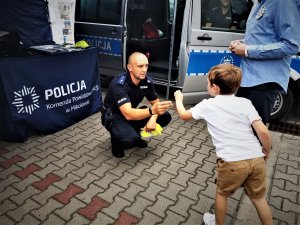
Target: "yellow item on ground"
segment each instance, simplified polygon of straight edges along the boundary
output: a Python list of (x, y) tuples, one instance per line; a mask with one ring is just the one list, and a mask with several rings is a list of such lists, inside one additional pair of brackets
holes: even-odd
[(140, 132), (141, 137), (145, 137), (143, 138), (154, 136), (161, 135), (163, 130), (163, 129), (157, 122), (156, 127), (156, 129), (155, 130), (150, 132), (144, 131), (144, 130)]

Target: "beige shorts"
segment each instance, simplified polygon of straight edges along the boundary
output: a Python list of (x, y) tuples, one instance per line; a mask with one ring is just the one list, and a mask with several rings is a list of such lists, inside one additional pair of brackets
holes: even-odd
[(217, 192), (222, 195), (229, 196), (233, 195), (236, 190), (240, 187), (243, 186), (247, 195), (251, 198), (260, 198), (264, 197), (266, 190), (266, 168), (265, 161), (263, 157), (257, 158), (252, 159), (233, 162), (226, 162), (220, 159), (217, 162), (217, 170), (218, 174), (217, 183)]

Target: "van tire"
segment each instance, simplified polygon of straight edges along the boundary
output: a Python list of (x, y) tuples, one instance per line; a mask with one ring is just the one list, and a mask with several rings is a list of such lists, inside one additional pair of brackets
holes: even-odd
[(270, 116), (270, 120), (278, 120), (286, 116), (290, 111), (293, 105), (293, 94), (291, 90), (289, 89), (288, 89), (286, 94), (279, 93), (273, 107), (273, 109)]

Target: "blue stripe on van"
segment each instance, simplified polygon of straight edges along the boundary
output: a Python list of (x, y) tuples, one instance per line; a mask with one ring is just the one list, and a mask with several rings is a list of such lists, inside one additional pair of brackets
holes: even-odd
[(121, 39), (111, 38), (104, 37), (91, 35), (76, 34), (76, 39), (79, 40), (85, 40), (89, 45), (94, 47), (98, 47), (100, 55), (101, 54), (116, 56), (120, 56), (121, 58), (122, 47), (122, 43)]
[(300, 75), (300, 57), (298, 56), (296, 56), (292, 58), (291, 67), (292, 68), (298, 72)]
[[(187, 72), (187, 76), (194, 76), (205, 75), (209, 72), (210, 68), (218, 64), (225, 63), (231, 63), (237, 66), (239, 66), (241, 61), (240, 57), (237, 56), (227, 50), (223, 51), (215, 50), (202, 50), (198, 51), (192, 50), (190, 53), (189, 63)], [(300, 57), (298, 56), (293, 56), (291, 64), (291, 68), (292, 68), (300, 74)]]
[(231, 63), (237, 66), (241, 65), (240, 64), (240, 57), (237, 56), (233, 54), (229, 51), (224, 50), (222, 51), (217, 50), (197, 51), (192, 50), (190, 53), (189, 63), (187, 73), (188, 76), (206, 75), (213, 66), (223, 63)]

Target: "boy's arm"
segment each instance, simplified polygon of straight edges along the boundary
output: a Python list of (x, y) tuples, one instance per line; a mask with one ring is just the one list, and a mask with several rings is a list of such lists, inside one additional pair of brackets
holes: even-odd
[(265, 160), (267, 160), (269, 156), (269, 154), (271, 150), (272, 145), (272, 141), (270, 133), (268, 129), (261, 120), (257, 120), (252, 123), (252, 126), (256, 132), (259, 139), (262, 145), (263, 151), (263, 152), (266, 156), (265, 155)]
[(176, 108), (179, 115), (182, 120), (188, 120), (192, 119), (192, 115), (191, 112), (186, 110), (183, 104), (183, 96), (180, 90), (178, 90), (174, 93), (176, 104)]

